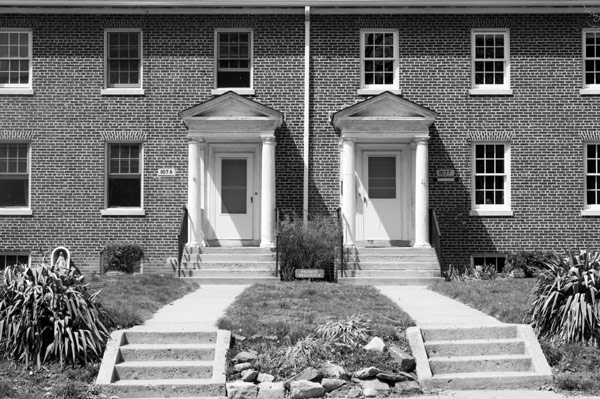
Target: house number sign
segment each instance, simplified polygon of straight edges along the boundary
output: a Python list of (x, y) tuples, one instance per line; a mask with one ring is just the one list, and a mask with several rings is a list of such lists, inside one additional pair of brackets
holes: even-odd
[(160, 168), (162, 169), (158, 169), (158, 176), (161, 177), (166, 177), (175, 176), (176, 174), (176, 169), (174, 168)]
[(436, 176), (433, 181), (442, 182), (453, 182), (457, 180), (456, 173), (457, 172), (453, 169), (438, 169), (436, 172)]

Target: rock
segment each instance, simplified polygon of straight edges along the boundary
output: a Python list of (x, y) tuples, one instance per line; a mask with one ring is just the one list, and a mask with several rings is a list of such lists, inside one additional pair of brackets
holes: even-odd
[(241, 375), (242, 377), (242, 381), (247, 382), (254, 382), (259, 374), (258, 371), (250, 369), (249, 369), (242, 371)]
[(237, 342), (242, 342), (246, 340), (246, 337), (238, 334), (232, 334), (232, 338)]
[(227, 395), (228, 399), (255, 399), (257, 395), (258, 391), (258, 387), (252, 383), (240, 381), (234, 381), (236, 382), (226, 384)]
[(274, 341), (278, 341), (280, 339), (275, 335), (266, 335), (268, 336), (263, 336), (263, 339), (266, 340)]
[(374, 377), (379, 373), (382, 371), (374, 367), (369, 367), (357, 371), (354, 373), (354, 377), (361, 379), (365, 379), (369, 378)]
[(256, 376), (256, 381), (259, 383), (269, 382), (273, 382), (275, 378), (275, 377), (269, 374), (263, 373), (259, 373), (257, 377)]
[(394, 373), (390, 373), (384, 372), (376, 375), (376, 378), (382, 381), (390, 382), (394, 383), (396, 382), (400, 382), (409, 380), (413, 380), (416, 378), (410, 374), (402, 372)]
[(368, 389), (363, 390), (363, 395), (368, 398), (373, 398), (378, 396), (378, 394), (377, 390), (370, 388), (366, 388)]
[(411, 372), (415, 370), (416, 366), (416, 362), (413, 356), (412, 356), (398, 348), (392, 345), (389, 349), (390, 354), (396, 363), (400, 366), (401, 370), (407, 372)]
[(400, 382), (396, 383), (393, 389), (393, 392), (402, 395), (410, 395), (421, 394), (422, 392), (419, 385), (416, 381), (406, 381), (404, 382)]
[(242, 363), (255, 361), (257, 358), (257, 353), (247, 352), (244, 351), (239, 353), (233, 358), (233, 363)]
[(318, 398), (322, 397), (326, 393), (322, 385), (318, 383), (305, 380), (299, 380), (297, 381), (292, 381), (290, 384), (290, 399), (297, 399)]
[(258, 385), (259, 392), (258, 390), (258, 399), (283, 399), (285, 395), (285, 388), (283, 382), (279, 382), (275, 383), (271, 382), (263, 382)]
[(384, 393), (389, 391), (390, 390), (390, 386), (386, 383), (374, 378), (375, 379), (361, 380), (360, 384), (363, 389), (363, 392), (368, 389), (373, 389), (377, 391), (377, 392)]
[(325, 392), (330, 392), (335, 390), (346, 384), (346, 381), (342, 380), (343, 379), (328, 378), (324, 378), (321, 382), (321, 384), (325, 390)]
[(247, 363), (239, 363), (234, 365), (234, 369), (236, 372), (240, 372), (251, 368), (252, 366), (251, 364), (246, 362)]
[(287, 383), (291, 383), (293, 381), (304, 380), (316, 382), (314, 381), (320, 381), (320, 380), (323, 376), (322, 372), (312, 367), (308, 367), (301, 372), (295, 376), (287, 380)]
[(328, 362), (320, 368), (324, 376), (337, 379), (347, 376), (347, 372), (346, 371), (343, 367), (333, 363), (329, 362)]
[(348, 398), (354, 399), (360, 397), (362, 393), (360, 389), (354, 388), (352, 388), (348, 393)]
[(252, 338), (249, 339), (255, 340), (263, 338), (264, 337), (260, 334), (256, 334), (250, 337)]
[(364, 346), (364, 349), (369, 351), (384, 352), (386, 348), (386, 346), (384, 342), (381, 338), (377, 337), (374, 337), (371, 341)]

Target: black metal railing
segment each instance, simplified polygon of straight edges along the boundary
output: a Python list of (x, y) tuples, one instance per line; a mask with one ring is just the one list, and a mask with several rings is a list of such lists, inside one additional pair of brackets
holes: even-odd
[[(339, 206), (336, 211), (337, 215), (339, 230), (339, 243), (340, 247), (339, 252), (339, 263), (340, 271), (339, 275), (344, 277), (345, 273), (345, 261), (344, 240), (343, 227), (344, 229), (342, 210)], [(335, 278), (337, 282), (337, 272)]]
[(441, 258), (441, 239), (442, 237), (439, 226), (435, 211), (432, 207), (429, 211), (429, 219), (430, 227), (429, 225), (430, 237), (430, 242), (432, 246), (435, 250), (439, 262), (441, 263), (442, 259)]
[(178, 265), (178, 277), (181, 277), (181, 265), (185, 246), (188, 241), (188, 217), (189, 215), (187, 207), (183, 205), (183, 216), (181, 220), (179, 232), (177, 239), (178, 239), (178, 259), (177, 257), (178, 262), (177, 267)]
[(276, 259), (275, 266), (275, 277), (280, 277), (279, 274), (279, 241), (280, 219), (280, 211), (277, 207), (275, 210), (276, 215), (275, 232), (275, 255)]

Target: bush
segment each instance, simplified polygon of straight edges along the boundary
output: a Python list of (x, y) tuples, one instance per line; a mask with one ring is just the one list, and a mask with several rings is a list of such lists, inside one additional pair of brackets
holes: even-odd
[(330, 281), (334, 280), (335, 268), (334, 268), (336, 244), (339, 244), (340, 232), (337, 224), (332, 218), (316, 217), (304, 223), (303, 220), (296, 220), (288, 215), (280, 225), (278, 235), (279, 259), (281, 278), (285, 281), (291, 281), (295, 279), (295, 269), (324, 269), (326, 279)]
[(530, 310), (534, 327), (540, 337), (546, 337), (564, 342), (575, 342), (598, 343), (600, 338), (600, 292), (600, 252), (570, 250), (565, 257), (552, 253), (545, 258), (542, 271), (537, 282), (532, 291), (533, 301)]
[(6, 356), (28, 364), (34, 362), (39, 366), (47, 360), (60, 360), (61, 366), (65, 363), (85, 363), (100, 359), (109, 335), (108, 326), (112, 323), (104, 308), (95, 300), (97, 293), (90, 294), (83, 283), (83, 277), (76, 275), (75, 271), (53, 270), (45, 264), (35, 268), (19, 266), (8, 267), (5, 271), (4, 278), (6, 288), (0, 299), (0, 334), (1, 350)]
[(104, 256), (106, 266), (108, 270), (125, 272), (129, 274), (133, 273), (135, 265), (145, 258), (145, 253), (143, 248), (138, 244), (128, 244), (119, 243), (115, 244), (110, 244), (105, 246), (102, 252)]
[(518, 252), (511, 253), (506, 257), (505, 268), (505, 272), (509, 273), (515, 270), (522, 270), (524, 277), (536, 277), (544, 267), (544, 260), (551, 254), (550, 252), (532, 251), (520, 251)]

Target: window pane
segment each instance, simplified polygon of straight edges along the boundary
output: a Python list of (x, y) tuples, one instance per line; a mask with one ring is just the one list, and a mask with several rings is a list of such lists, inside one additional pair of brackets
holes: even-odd
[(368, 187), (369, 197), (372, 199), (391, 199), (396, 198), (396, 157), (368, 157)]
[(226, 214), (247, 214), (247, 159), (222, 159), (221, 178), (221, 213)]
[(28, 178), (22, 179), (0, 179), (0, 207), (9, 207), (18, 206), (23, 207), (28, 205)]
[(141, 207), (141, 178), (109, 178), (108, 187), (108, 207)]

